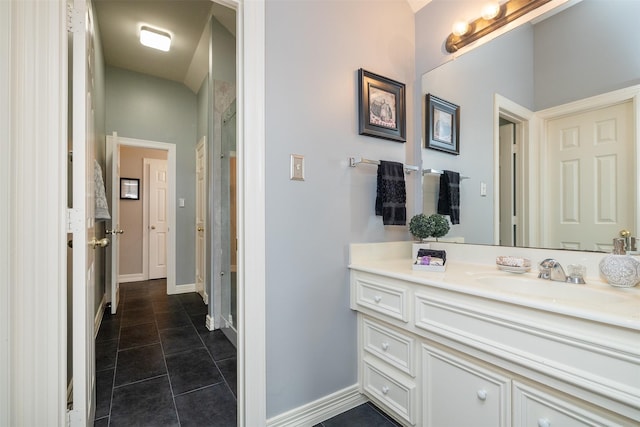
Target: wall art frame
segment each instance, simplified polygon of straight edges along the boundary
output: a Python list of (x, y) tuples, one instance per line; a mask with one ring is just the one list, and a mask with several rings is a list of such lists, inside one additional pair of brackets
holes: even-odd
[(460, 124), (460, 107), (457, 105), (432, 95), (433, 94), (426, 94), (426, 119), (425, 117), (426, 130), (425, 147), (455, 155), (460, 155), (460, 150), (459, 130)]
[(402, 143), (406, 142), (406, 103), (405, 84), (376, 74), (360, 68), (358, 72), (359, 92), (359, 134), (390, 140)]
[(136, 178), (120, 178), (120, 199), (127, 200), (140, 200), (140, 186), (139, 184), (140, 180)]

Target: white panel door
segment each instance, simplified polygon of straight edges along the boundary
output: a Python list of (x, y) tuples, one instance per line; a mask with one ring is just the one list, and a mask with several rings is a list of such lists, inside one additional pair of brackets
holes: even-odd
[(117, 133), (114, 132), (113, 136), (107, 136), (107, 185), (111, 192), (111, 219), (109, 227), (106, 231), (111, 240), (111, 248), (107, 250), (106, 265), (106, 281), (107, 301), (111, 303), (111, 313), (116, 314), (119, 301), (119, 284), (118, 280), (119, 272), (119, 236), (124, 233), (119, 222), (119, 195), (120, 191), (119, 187), (120, 167), (120, 147), (118, 140)]
[(638, 230), (634, 230), (634, 202), (633, 186), (617, 185), (635, 176), (632, 123), (632, 102), (627, 102), (552, 120), (548, 122), (546, 171), (547, 179), (546, 193), (543, 198), (549, 206), (545, 239), (548, 247), (587, 250), (610, 250), (613, 238), (618, 236), (620, 229), (630, 229), (635, 236)]
[(206, 267), (205, 269), (206, 251), (206, 235), (205, 228), (207, 199), (206, 190), (207, 177), (206, 162), (206, 138), (202, 137), (196, 148), (196, 216), (195, 220), (196, 232), (196, 248), (195, 283), (196, 290), (202, 297), (206, 304), (208, 301), (207, 293), (205, 289)]
[(94, 327), (95, 273), (94, 252), (97, 248), (94, 226), (95, 195), (94, 182), (94, 153), (95, 135), (93, 118), (94, 110), (92, 97), (93, 83), (93, 28), (92, 17), (86, 0), (75, 0), (73, 4), (72, 91), (72, 144), (73, 150), (72, 173), (72, 206), (70, 214), (71, 230), (73, 234), (72, 263), (72, 285), (73, 289), (72, 361), (73, 405), (69, 417), (71, 426), (86, 426), (93, 422), (93, 415), (95, 411), (95, 350), (93, 337)]
[(145, 168), (148, 172), (149, 193), (146, 199), (148, 204), (149, 226), (148, 234), (149, 248), (148, 257), (149, 275), (149, 279), (167, 278), (167, 242), (168, 232), (167, 209), (168, 184), (167, 161), (158, 159), (144, 159), (145, 164)]

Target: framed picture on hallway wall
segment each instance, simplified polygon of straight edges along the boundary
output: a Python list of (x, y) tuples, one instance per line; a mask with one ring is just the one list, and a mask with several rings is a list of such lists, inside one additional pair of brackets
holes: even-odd
[(359, 68), (358, 72), (359, 84), (359, 135), (366, 135), (401, 142), (406, 142), (405, 84), (387, 78)]
[(426, 147), (456, 155), (459, 155), (460, 150), (459, 143), (459, 122), (460, 110), (459, 106), (429, 94), (426, 94)]
[(133, 178), (120, 178), (120, 199), (139, 200), (140, 193), (139, 192), (139, 179)]

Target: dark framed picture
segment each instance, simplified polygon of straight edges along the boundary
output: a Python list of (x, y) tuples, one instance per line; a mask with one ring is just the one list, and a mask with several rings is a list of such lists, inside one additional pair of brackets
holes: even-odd
[(120, 178), (120, 199), (139, 200), (140, 193), (139, 192), (139, 179), (135, 178)]
[(459, 126), (460, 110), (459, 106), (429, 94), (426, 94), (426, 147), (456, 155), (460, 154), (459, 137)]
[(401, 142), (406, 142), (405, 84), (386, 78), (359, 68), (358, 72), (359, 82), (359, 134), (371, 136)]

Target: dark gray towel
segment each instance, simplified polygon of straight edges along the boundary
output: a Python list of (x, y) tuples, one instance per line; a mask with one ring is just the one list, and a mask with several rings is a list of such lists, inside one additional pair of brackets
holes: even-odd
[(383, 216), (383, 225), (406, 225), (406, 191), (404, 175), (404, 167), (403, 163), (384, 161), (380, 161), (377, 173), (377, 194), (375, 208), (376, 215)]
[(460, 176), (458, 172), (444, 170), (440, 178), (440, 182), (437, 213), (444, 215), (449, 215), (452, 224), (459, 224), (460, 214)]

